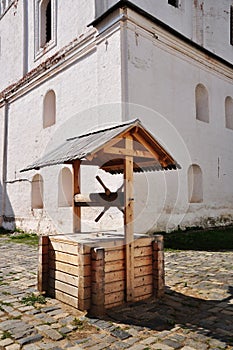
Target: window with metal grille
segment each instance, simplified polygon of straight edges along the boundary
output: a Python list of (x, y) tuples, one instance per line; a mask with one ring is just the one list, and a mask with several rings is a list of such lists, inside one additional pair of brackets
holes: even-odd
[(174, 7), (178, 7), (179, 5), (179, 0), (168, 0), (168, 4), (174, 6)]

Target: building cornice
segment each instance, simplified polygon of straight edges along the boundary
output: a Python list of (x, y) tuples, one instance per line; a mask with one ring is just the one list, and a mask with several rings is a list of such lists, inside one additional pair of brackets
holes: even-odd
[(61, 49), (54, 54), (25, 75), (21, 79), (14, 83), (9, 86), (0, 93), (0, 107), (5, 104), (6, 101), (11, 102), (20, 96), (26, 93), (35, 86), (41, 83), (53, 75), (57, 74), (58, 72), (66, 67), (76, 60), (80, 59), (94, 50), (95, 50), (96, 46), (95, 42), (96, 30), (92, 27), (88, 32), (76, 38), (70, 43), (66, 46)]
[(182, 40), (185, 43), (191, 46), (195, 49), (201, 52), (205, 55), (207, 55), (210, 59), (214, 59), (227, 66), (233, 70), (233, 64), (216, 54), (201, 46), (200, 45), (168, 25), (157, 18), (136, 5), (128, 0), (120, 0), (100, 16), (90, 23), (89, 26), (93, 26), (96, 27), (100, 25), (105, 19), (115, 11), (119, 9), (130, 9), (148, 19), (163, 29), (172, 34), (178, 39)]

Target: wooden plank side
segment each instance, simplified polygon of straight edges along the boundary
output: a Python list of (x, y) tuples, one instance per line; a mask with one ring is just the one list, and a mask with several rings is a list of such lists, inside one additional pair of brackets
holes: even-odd
[(125, 289), (125, 281), (116, 281), (118, 282), (105, 283), (105, 293), (110, 294), (108, 293), (113, 293), (115, 294), (117, 292), (126, 290)]
[(137, 277), (135, 279), (135, 287), (141, 287), (139, 286), (149, 285), (153, 286), (153, 281), (154, 283), (153, 276), (154, 275), (145, 275), (147, 276), (143, 276)]
[(49, 247), (51, 252), (51, 250), (58, 251), (64, 253), (64, 252), (70, 254), (77, 255), (78, 247), (77, 248), (77, 243), (75, 244), (74, 245), (71, 241), (70, 245), (69, 243), (56, 240), (53, 240), (51, 237), (50, 239), (50, 243)]
[(147, 256), (152, 256), (152, 244), (151, 246), (143, 247), (135, 248), (134, 253), (134, 255), (135, 257), (144, 256), (142, 257)]
[(144, 295), (135, 296), (135, 302), (140, 302), (138, 301), (146, 300), (152, 297), (151, 292), (150, 294)]
[(105, 262), (109, 262), (123, 260), (125, 257), (125, 252), (122, 250), (114, 250), (110, 251), (105, 251)]
[(110, 304), (118, 303), (119, 301), (119, 305), (124, 303), (125, 296), (125, 292), (123, 291), (119, 291), (119, 292), (107, 294), (105, 294), (105, 307), (108, 308), (106, 307)]
[(122, 302), (120, 299), (120, 301), (109, 304), (108, 303), (105, 307), (105, 309), (110, 309), (115, 307), (122, 306)]
[(49, 277), (56, 280), (78, 287), (78, 285), (79, 277), (77, 276), (72, 275), (56, 270), (50, 269), (49, 273)]
[(150, 246), (152, 241), (153, 241), (154, 238), (152, 237), (142, 237), (144, 238), (140, 238), (136, 239), (134, 245), (135, 243), (135, 248), (144, 247)]
[(104, 269), (105, 273), (118, 271), (124, 269), (125, 269), (125, 260), (121, 260), (121, 261), (110, 263), (106, 263), (104, 267)]
[(58, 300), (73, 307), (77, 309), (78, 307), (78, 300), (77, 298), (70, 295), (64, 293), (58, 290), (53, 290), (55, 289), (50, 287), (49, 292), (50, 296), (51, 295)]
[(79, 267), (77, 266), (68, 264), (52, 260), (54, 261), (50, 261), (50, 268), (56, 270), (72, 275), (77, 276), (79, 276)]
[(153, 285), (151, 284), (147, 285), (140, 286), (135, 288), (135, 297), (139, 297), (144, 295), (148, 295), (152, 296), (153, 292)]
[(138, 267), (150, 265), (152, 264), (152, 256), (147, 256), (143, 257), (136, 257), (135, 260), (134, 264), (136, 268), (137, 267)]
[(114, 281), (124, 281), (125, 279), (125, 270), (119, 270), (121, 271), (117, 271), (105, 273), (105, 283), (108, 283)]
[(49, 284), (51, 288), (54, 288), (55, 290), (59, 290), (59, 291), (70, 295), (74, 297), (77, 297), (78, 291), (78, 287), (76, 286), (72, 286), (70, 285), (57, 280), (50, 278)]
[(135, 277), (146, 275), (152, 275), (152, 269), (153, 271), (152, 265), (149, 265), (147, 266), (136, 267), (135, 270)]
[(50, 251), (50, 259), (56, 259), (54, 260), (70, 264), (76, 265), (78, 264), (78, 260), (77, 255), (69, 254), (65, 252), (64, 253), (62, 252), (51, 250)]

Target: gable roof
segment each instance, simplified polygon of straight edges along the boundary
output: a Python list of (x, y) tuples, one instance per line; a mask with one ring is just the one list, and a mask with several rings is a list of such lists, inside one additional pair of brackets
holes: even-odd
[(137, 172), (161, 170), (170, 170), (180, 168), (178, 164), (168, 152), (155, 139), (142, 125), (140, 120), (136, 119), (111, 127), (102, 129), (72, 138), (68, 139), (61, 145), (32, 164), (21, 170), (21, 172), (59, 164), (72, 163), (76, 160), (80, 160), (84, 165), (97, 165), (102, 169), (112, 174), (123, 173), (124, 169), (124, 158), (128, 151), (124, 147), (124, 140), (126, 136), (130, 134), (133, 138), (134, 148), (133, 154), (134, 158), (134, 171)]

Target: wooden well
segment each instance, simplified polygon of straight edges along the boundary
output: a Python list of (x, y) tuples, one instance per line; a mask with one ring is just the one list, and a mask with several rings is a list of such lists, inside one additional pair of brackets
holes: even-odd
[[(142, 125), (138, 119), (115, 126), (70, 139), (40, 160), (24, 169), (24, 171), (51, 165), (68, 163), (73, 165), (73, 234), (65, 236), (41, 237), (40, 242), (38, 285), (39, 290), (81, 310), (88, 310), (95, 314), (103, 313), (105, 309), (129, 302), (145, 299), (153, 295), (158, 297), (163, 294), (164, 283), (163, 242), (162, 236), (153, 237), (134, 235), (134, 173), (177, 169), (179, 166), (171, 156)], [(96, 219), (97, 222), (112, 205), (123, 212), (124, 233), (120, 234), (109, 233), (104, 235), (100, 233), (81, 234), (81, 206), (99, 206), (105, 208)], [(96, 177), (104, 189), (104, 193), (81, 194), (81, 188), (80, 173), (82, 164), (96, 166), (111, 174), (123, 174), (124, 193), (119, 192), (121, 188), (113, 193), (105, 186), (100, 178)]]
[[(87, 310), (93, 315), (101, 315), (107, 309), (124, 304), (127, 299), (126, 282), (127, 284), (126, 257), (126, 246), (124, 243), (124, 238), (114, 238), (115, 234), (109, 234), (103, 238), (99, 232), (98, 237), (94, 234), (90, 235), (82, 235), (71, 238), (60, 236), (51, 237), (45, 236), (40, 237), (38, 287), (40, 292), (46, 292), (46, 294), (82, 311)], [(136, 235), (134, 243), (134, 264), (133, 268), (134, 272), (134, 296), (133, 301), (137, 301), (147, 299), (153, 296), (160, 297), (164, 294), (164, 270), (163, 235), (157, 235), (152, 237)]]

